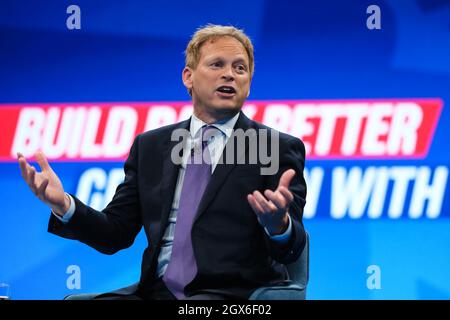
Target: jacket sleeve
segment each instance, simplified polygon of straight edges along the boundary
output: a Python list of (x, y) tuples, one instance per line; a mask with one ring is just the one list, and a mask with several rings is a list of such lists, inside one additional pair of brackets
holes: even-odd
[(135, 140), (132, 146), (128, 157), (124, 165), (125, 179), (117, 188), (114, 197), (104, 210), (98, 211), (84, 204), (78, 199), (72, 195), (75, 200), (75, 211), (69, 222), (65, 224), (51, 214), (48, 227), (49, 232), (65, 238), (78, 240), (105, 254), (112, 254), (131, 245), (142, 226), (140, 205), (138, 187), (138, 169), (139, 135)]
[(306, 201), (306, 196), (307, 188), (303, 173), (305, 164), (305, 148), (303, 143), (300, 139), (292, 137), (285, 142), (282, 141), (280, 136), (280, 162), (278, 172), (268, 178), (268, 188), (274, 191), (277, 187), (281, 176), (287, 169), (294, 169), (296, 173), (290, 184), (289, 189), (293, 194), (294, 198), (289, 208), (289, 213), (292, 223), (292, 233), (287, 244), (280, 244), (273, 240), (268, 236), (266, 237), (271, 257), (278, 262), (285, 264), (293, 262), (300, 256), (305, 245), (306, 235), (302, 221), (303, 211)]

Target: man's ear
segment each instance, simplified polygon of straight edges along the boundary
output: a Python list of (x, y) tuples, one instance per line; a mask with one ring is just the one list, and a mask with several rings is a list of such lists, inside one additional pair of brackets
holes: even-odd
[(193, 85), (193, 81), (192, 77), (193, 75), (192, 70), (191, 68), (186, 66), (183, 70), (182, 73), (182, 79), (183, 83), (189, 92), (191, 91)]

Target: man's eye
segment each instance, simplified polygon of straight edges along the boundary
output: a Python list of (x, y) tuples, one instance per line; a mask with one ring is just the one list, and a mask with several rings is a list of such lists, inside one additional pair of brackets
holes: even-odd
[(246, 67), (243, 65), (238, 65), (237, 68), (237, 70), (242, 72), (246, 71)]
[(216, 67), (221, 67), (222, 64), (219, 62), (214, 62), (216, 63), (212, 63), (211, 66)]

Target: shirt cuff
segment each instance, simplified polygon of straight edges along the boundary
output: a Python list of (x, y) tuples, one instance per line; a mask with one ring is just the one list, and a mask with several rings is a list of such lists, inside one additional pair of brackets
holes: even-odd
[(62, 217), (53, 212), (53, 210), (52, 209), (52, 214), (58, 219), (65, 224), (69, 222), (73, 215), (75, 211), (75, 202), (72, 196), (66, 193), (70, 200), (70, 206), (69, 208)]
[(290, 217), (288, 214), (288, 218), (289, 222), (287, 230), (283, 233), (278, 235), (270, 235), (270, 234), (265, 227), (265, 230), (270, 239), (281, 244), (285, 244), (288, 243), (292, 233), (292, 222)]

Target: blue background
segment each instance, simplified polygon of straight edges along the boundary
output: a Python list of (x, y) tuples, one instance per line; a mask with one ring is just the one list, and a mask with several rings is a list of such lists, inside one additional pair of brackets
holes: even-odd
[[(307, 167), (321, 166), (328, 173), (333, 167), (410, 165), (449, 166), (450, 156), (448, 145), (450, 118), (447, 106), (450, 101), (450, 0), (340, 1), (295, 1), (281, 0), (251, 1), (118, 1), (42, 1), (0, 0), (0, 103), (160, 101), (189, 101), (181, 80), (181, 71), (184, 65), (183, 50), (196, 28), (207, 23), (232, 24), (244, 29), (254, 42), (256, 66), (250, 100), (414, 98), (442, 98), (444, 106), (428, 156), (424, 160), (382, 161), (309, 161)], [(322, 195), (316, 218), (304, 221), (311, 236), (311, 276), (308, 295), (309, 299), (450, 299), (450, 200), (446, 190), (441, 216), (435, 220), (402, 218), (394, 221), (384, 217), (377, 220), (332, 220), (329, 216), (329, 194)], [(37, 200), (22, 180), (16, 163), (0, 163), (0, 280), (11, 284), (12, 299), (60, 299), (67, 293), (107, 291), (138, 281), (141, 254), (146, 244), (141, 233), (132, 247), (113, 256), (105, 256), (80, 243), (59, 238), (47, 233), (48, 208)], [(68, 192), (75, 193), (79, 176), (93, 166), (107, 170), (120, 167), (122, 163), (56, 163), (54, 167)], [(374, 3), (381, 8), (382, 30), (368, 30), (366, 8)], [(68, 30), (66, 7), (76, 3), (81, 9), (81, 30)], [(381, 268), (381, 290), (368, 290), (366, 268), (373, 263)], [(81, 290), (69, 290), (66, 286), (68, 265), (78, 265), (81, 269)]]

